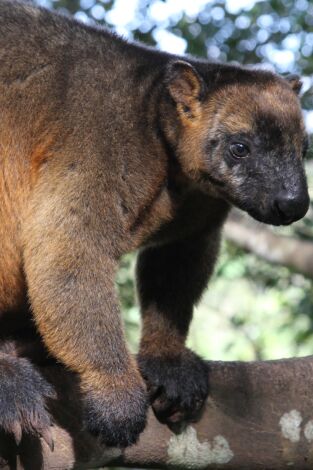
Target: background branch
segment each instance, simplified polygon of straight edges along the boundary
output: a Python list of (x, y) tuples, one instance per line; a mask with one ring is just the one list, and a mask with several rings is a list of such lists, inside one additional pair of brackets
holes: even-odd
[(289, 237), (277, 235), (264, 225), (255, 221), (251, 218), (246, 217), (238, 211), (233, 210), (231, 213), (224, 227), (224, 234), (226, 239), (243, 249), (251, 252), (271, 263), (284, 265), (313, 279), (313, 243)]
[(122, 452), (117, 449), (106, 449), (95, 441), (88, 433), (81, 431), (81, 416), (79, 396), (75, 377), (58, 366), (50, 366), (43, 369), (44, 374), (58, 389), (58, 400), (50, 406), (56, 424), (52, 429), (55, 441), (55, 449), (52, 453), (43, 441), (35, 438), (24, 437), (18, 449), (8, 436), (2, 436), (0, 442), (0, 455), (9, 462), (2, 468), (31, 470), (48, 469), (99, 468), (103, 466), (121, 466), (147, 468), (167, 468), (173, 466), (192, 469), (236, 469), (240, 470), (269, 469), (274, 470), (294, 468), (300, 469), (313, 469), (313, 405), (312, 401), (313, 379), (313, 357), (308, 358), (263, 362), (245, 363), (236, 363), (209, 362), (211, 391), (201, 422), (188, 427), (181, 436), (176, 436), (158, 422), (150, 411), (148, 425), (138, 444)]

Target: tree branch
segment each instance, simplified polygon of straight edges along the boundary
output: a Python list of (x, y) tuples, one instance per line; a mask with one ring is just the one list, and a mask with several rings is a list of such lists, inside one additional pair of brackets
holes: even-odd
[(313, 243), (284, 236), (277, 235), (264, 225), (248, 219), (235, 210), (230, 215), (224, 227), (224, 234), (227, 239), (243, 249), (251, 252), (271, 263), (284, 265), (313, 279)]
[(201, 422), (188, 427), (181, 435), (176, 436), (165, 426), (158, 423), (150, 411), (148, 424), (138, 444), (122, 452), (117, 449), (107, 449), (99, 444), (86, 432), (81, 431), (81, 414), (78, 389), (75, 377), (58, 366), (48, 366), (42, 369), (44, 374), (57, 388), (59, 398), (51, 405), (51, 412), (56, 423), (52, 429), (56, 447), (52, 453), (46, 444), (37, 438), (24, 437), (18, 449), (8, 436), (2, 435), (0, 441), (0, 455), (9, 462), (2, 468), (11, 469), (38, 470), (42, 468), (63, 470), (75, 468), (86, 469), (108, 466), (121, 466), (147, 468), (167, 468), (172, 466), (191, 469), (222, 469), (243, 470), (266, 469), (277, 470), (293, 468), (299, 470), (312, 468), (313, 464), (313, 357), (266, 362), (236, 363), (209, 362), (211, 391)]

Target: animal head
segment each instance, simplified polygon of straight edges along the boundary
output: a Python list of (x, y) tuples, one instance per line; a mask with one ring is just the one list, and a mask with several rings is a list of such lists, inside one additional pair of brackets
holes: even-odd
[(303, 159), (308, 143), (298, 96), (301, 86), (300, 78), (293, 76), (288, 80), (268, 72), (225, 66), (219, 71), (206, 73), (203, 65), (196, 67), (184, 61), (176, 61), (167, 66), (166, 85), (176, 112), (177, 129), (175, 149), (183, 171), (209, 191), (246, 211), (259, 221), (275, 225), (287, 225), (303, 217), (308, 210), (309, 198), (303, 163)]

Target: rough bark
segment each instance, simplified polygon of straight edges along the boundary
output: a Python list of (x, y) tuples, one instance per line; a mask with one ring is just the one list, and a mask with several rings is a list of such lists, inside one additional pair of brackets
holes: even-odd
[(227, 240), (231, 241), (241, 248), (251, 252), (271, 263), (280, 264), (288, 267), (310, 278), (313, 278), (313, 243), (308, 241), (301, 240), (285, 236), (281, 236), (276, 234), (264, 225), (247, 218), (234, 210), (230, 215), (224, 227), (224, 234)]
[(163, 468), (174, 467), (192, 469), (234, 469), (243, 470), (266, 469), (277, 470), (294, 468), (298, 470), (313, 468), (313, 357), (264, 362), (244, 363), (236, 362), (231, 363), (209, 362), (211, 393), (201, 420), (189, 427), (180, 435), (175, 436), (167, 427), (158, 423), (150, 411), (148, 424), (138, 444), (122, 452), (117, 449), (106, 449), (81, 429), (79, 394), (75, 378), (57, 366), (46, 367), (43, 371), (46, 376), (58, 389), (58, 398), (50, 407), (56, 424), (52, 429), (56, 446), (52, 453), (41, 439), (24, 437), (18, 449), (9, 436), (0, 436), (0, 455), (9, 462), (3, 468), (13, 469), (37, 470), (41, 468), (62, 470), (76, 468), (87, 469), (105, 466), (122, 466), (142, 468)]

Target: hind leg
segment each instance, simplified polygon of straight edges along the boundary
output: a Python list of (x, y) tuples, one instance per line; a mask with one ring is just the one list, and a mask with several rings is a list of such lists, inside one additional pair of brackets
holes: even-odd
[[(0, 352), (0, 429), (13, 436), (17, 444), (19, 444), (23, 433), (35, 435), (43, 438), (52, 449), (53, 443), (50, 430), (51, 420), (46, 407), (46, 399), (54, 397), (54, 392), (52, 387), (42, 376), (31, 363), (28, 359), (14, 356), (5, 352)], [(8, 345), (1, 347), (0, 351), (8, 349)]]

